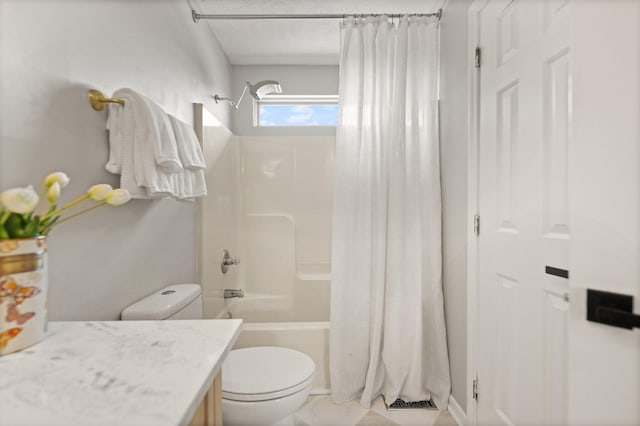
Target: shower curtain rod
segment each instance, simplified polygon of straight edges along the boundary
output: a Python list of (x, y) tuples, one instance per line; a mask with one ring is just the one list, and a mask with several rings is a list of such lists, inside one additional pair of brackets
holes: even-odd
[(201, 19), (224, 20), (251, 20), (284, 19), (344, 19), (350, 16), (380, 16), (384, 15), (391, 18), (399, 18), (405, 15), (423, 17), (429, 17), (434, 16), (440, 19), (442, 15), (442, 9), (440, 9), (434, 13), (404, 14), (249, 14), (245, 15), (241, 14), (200, 14), (192, 9), (192, 18), (196, 23)]

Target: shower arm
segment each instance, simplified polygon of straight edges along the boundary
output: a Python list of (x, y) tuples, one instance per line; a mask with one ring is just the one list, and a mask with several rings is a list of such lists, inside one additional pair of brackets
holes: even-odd
[(218, 103), (221, 101), (225, 101), (229, 103), (234, 109), (238, 110), (239, 105), (241, 102), (251, 82), (247, 81), (245, 82), (244, 88), (241, 95), (238, 100), (239, 101), (234, 102), (233, 100), (227, 97), (221, 97), (215, 93), (214, 98), (215, 102)]

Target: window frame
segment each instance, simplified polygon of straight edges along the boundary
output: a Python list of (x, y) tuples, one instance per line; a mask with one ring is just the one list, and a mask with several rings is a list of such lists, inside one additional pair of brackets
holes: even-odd
[(336, 127), (337, 125), (260, 125), (260, 105), (276, 105), (280, 104), (293, 105), (329, 105), (327, 106), (339, 105), (339, 95), (268, 95), (259, 100), (253, 99), (253, 126), (256, 128), (286, 128), (290, 127), (297, 128), (312, 128), (316, 127), (323, 128), (327, 128)]

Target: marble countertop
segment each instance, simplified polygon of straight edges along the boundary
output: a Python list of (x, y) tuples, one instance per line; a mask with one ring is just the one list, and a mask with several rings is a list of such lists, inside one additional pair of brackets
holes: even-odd
[(83, 425), (136, 425), (171, 426), (188, 424), (239, 334), (242, 320), (176, 320), (169, 321), (50, 322), (47, 338), (35, 345), (20, 352), (0, 357), (0, 425)]

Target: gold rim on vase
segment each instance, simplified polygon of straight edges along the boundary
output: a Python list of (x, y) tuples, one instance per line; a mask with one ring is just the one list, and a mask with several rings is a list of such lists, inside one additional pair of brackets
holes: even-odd
[(0, 256), (0, 276), (22, 273), (36, 270), (42, 267), (44, 262), (43, 253), (44, 255), (44, 249), (38, 252), (25, 254), (4, 256)]

